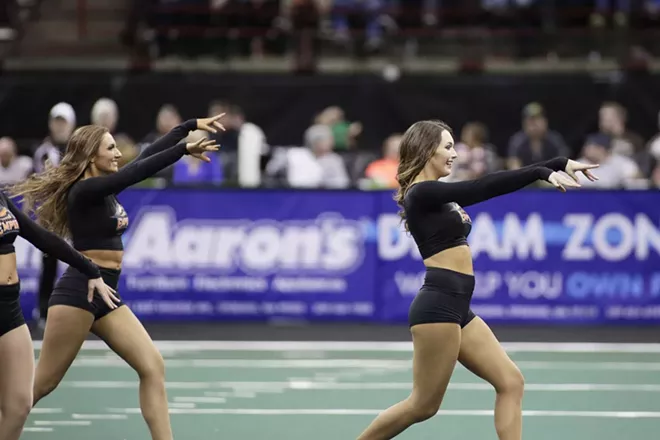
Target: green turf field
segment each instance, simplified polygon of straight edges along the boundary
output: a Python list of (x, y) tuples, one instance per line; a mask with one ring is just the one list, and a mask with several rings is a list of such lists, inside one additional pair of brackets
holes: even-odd
[[(256, 439), (317, 440), (354, 439), (380, 411), (408, 395), (411, 384), (410, 344), (401, 343), (308, 343), (158, 342), (166, 361), (168, 393), (175, 439)], [(610, 440), (651, 438), (660, 431), (660, 346), (627, 344), (508, 344), (507, 348), (526, 376), (524, 438), (528, 440), (587, 439)], [(139, 411), (136, 374), (103, 345), (93, 342), (85, 347), (58, 389), (33, 410), (22, 438), (57, 440), (133, 440), (150, 438)], [(456, 370), (440, 413), (429, 421), (412, 427), (398, 438), (404, 439), (496, 439), (492, 414), (494, 394), (490, 386), (459, 366)]]

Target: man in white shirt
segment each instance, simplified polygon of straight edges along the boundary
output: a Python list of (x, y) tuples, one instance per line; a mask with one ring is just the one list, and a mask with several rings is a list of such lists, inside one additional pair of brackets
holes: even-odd
[(267, 167), (267, 173), (271, 176), (283, 175), (288, 186), (295, 188), (316, 188), (341, 189), (349, 187), (350, 181), (346, 167), (342, 157), (333, 151), (334, 139), (332, 131), (328, 126), (318, 124), (308, 128), (304, 136), (305, 146), (277, 149)]
[(258, 187), (261, 183), (261, 160), (264, 155), (268, 153), (268, 146), (266, 141), (266, 137), (262, 129), (254, 123), (246, 121), (244, 113), (240, 107), (233, 105), (229, 107), (226, 118), (227, 122), (226, 126), (230, 129), (236, 130), (238, 135), (237, 144), (237, 166), (238, 182), (241, 187)]

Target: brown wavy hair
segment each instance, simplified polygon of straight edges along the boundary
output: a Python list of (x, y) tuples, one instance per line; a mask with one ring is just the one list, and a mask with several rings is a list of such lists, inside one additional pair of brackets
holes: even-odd
[(29, 214), (35, 215), (39, 223), (47, 229), (62, 237), (70, 237), (67, 209), (67, 198), (70, 187), (84, 174), (98, 150), (104, 136), (108, 132), (106, 128), (94, 125), (82, 126), (74, 131), (68, 143), (65, 154), (59, 165), (55, 168), (48, 163), (44, 172), (31, 175), (28, 179), (9, 188), (8, 192), (14, 197), (23, 197), (23, 209)]
[(400, 207), (399, 215), (404, 223), (407, 231), (408, 229), (405, 211), (403, 204), (405, 196), (413, 181), (425, 167), (427, 163), (433, 156), (437, 148), (441, 141), (442, 134), (445, 130), (452, 134), (451, 128), (444, 122), (437, 120), (425, 120), (417, 122), (408, 128), (408, 129), (403, 135), (400, 146), (400, 159), (397, 172), (397, 179), (399, 183), (399, 187), (394, 199)]

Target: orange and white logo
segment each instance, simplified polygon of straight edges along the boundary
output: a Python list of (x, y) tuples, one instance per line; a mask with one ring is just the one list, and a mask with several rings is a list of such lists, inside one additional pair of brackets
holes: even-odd
[(122, 205), (118, 204), (117, 205), (114, 217), (117, 219), (117, 231), (123, 231), (128, 227), (129, 223), (129, 219), (127, 214), (125, 210)]
[(19, 231), (20, 227), (18, 222), (15, 218), (13, 214), (7, 208), (3, 207), (0, 210), (0, 235), (4, 235), (9, 232)]

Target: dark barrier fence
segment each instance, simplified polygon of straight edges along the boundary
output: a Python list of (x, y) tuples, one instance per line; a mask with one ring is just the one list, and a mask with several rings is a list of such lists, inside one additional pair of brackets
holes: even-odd
[(468, 75), (405, 76), (397, 82), (391, 83), (375, 75), (298, 77), (291, 75), (223, 74), (134, 74), (99, 72), (59, 72), (6, 72), (0, 79), (0, 134), (12, 136), (20, 140), (33, 139), (46, 135), (48, 110), (55, 102), (68, 101), (76, 108), (79, 124), (89, 123), (89, 111), (96, 99), (105, 96), (115, 99), (120, 107), (119, 131), (126, 132), (138, 140), (154, 128), (156, 113), (162, 104), (171, 103), (177, 106), (185, 119), (205, 115), (210, 101), (224, 98), (242, 106), (248, 118), (263, 128), (271, 145), (296, 145), (302, 142), (303, 133), (317, 113), (330, 104), (344, 107), (348, 120), (363, 122), (364, 130), (359, 142), (360, 149), (377, 149), (388, 134), (404, 130), (414, 121), (427, 118), (439, 118), (449, 122), (457, 132), (468, 121), (481, 121), (489, 128), (492, 143), (503, 153), (510, 136), (521, 128), (521, 108), (530, 101), (538, 101), (545, 107), (551, 128), (559, 131), (576, 152), (586, 135), (597, 130), (598, 110), (603, 101), (616, 100), (628, 109), (629, 128), (648, 139), (658, 131), (658, 111), (660, 107), (660, 75), (627, 74), (619, 72), (595, 75), (558, 74), (525, 76), (505, 75), (472, 76)]

